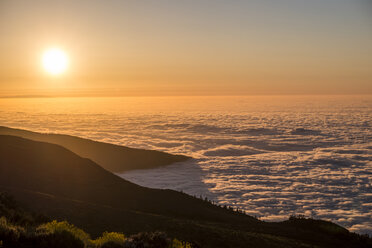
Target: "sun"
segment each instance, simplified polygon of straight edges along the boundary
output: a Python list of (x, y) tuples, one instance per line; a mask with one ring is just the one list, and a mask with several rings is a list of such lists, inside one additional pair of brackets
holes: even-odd
[(61, 74), (65, 72), (68, 66), (68, 58), (65, 52), (62, 50), (55, 48), (51, 49), (49, 49), (45, 51), (42, 57), (42, 63), (45, 70), (49, 73), (53, 75), (57, 75)]

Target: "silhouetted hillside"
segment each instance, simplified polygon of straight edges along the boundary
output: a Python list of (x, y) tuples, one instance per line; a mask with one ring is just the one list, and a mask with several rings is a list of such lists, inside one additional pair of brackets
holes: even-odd
[(140, 232), (163, 231), (174, 237), (199, 244), (203, 247), (347, 247), (370, 247), (371, 240), (349, 232), (343, 228), (330, 222), (293, 218), (283, 223), (265, 223), (243, 214), (219, 207), (179, 192), (168, 190), (157, 190), (138, 186), (123, 179), (102, 168), (91, 160), (82, 158), (61, 146), (42, 142), (38, 142), (18, 137), (0, 135), (0, 188), (12, 193), (19, 201), (39, 213), (61, 220), (67, 220), (95, 236), (99, 235), (105, 231), (119, 231), (128, 235)]
[(33, 247), (44, 248), (140, 248), (146, 247), (149, 248), (192, 248), (193, 244), (182, 241), (175, 238), (169, 237), (164, 233), (160, 232), (143, 233), (127, 236), (121, 233), (113, 232), (104, 232), (100, 237), (93, 239), (83, 230), (65, 221), (59, 222), (55, 220), (52, 221), (46, 217), (26, 210), (18, 205), (11, 195), (4, 192), (0, 192), (0, 247), (29, 248)]
[(182, 155), (174, 155), (163, 152), (157, 151), (131, 148), (107, 143), (99, 142), (91, 140), (68, 135), (40, 133), (18, 129), (14, 129), (0, 126), (0, 135), (10, 135), (17, 136), (37, 141), (41, 141), (60, 145), (72, 151), (82, 157), (88, 158), (99, 164), (104, 168), (112, 172), (122, 172), (128, 170), (153, 168), (168, 165), (173, 163), (187, 160), (190, 158)]

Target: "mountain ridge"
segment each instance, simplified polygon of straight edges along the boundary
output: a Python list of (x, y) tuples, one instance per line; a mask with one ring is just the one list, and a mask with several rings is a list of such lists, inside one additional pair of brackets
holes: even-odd
[(88, 139), (65, 134), (47, 133), (42, 133), (26, 130), (0, 126), (0, 135), (9, 135), (21, 137), (28, 139), (60, 145), (68, 149), (82, 157), (89, 158), (111, 172), (118, 173), (130, 170), (155, 168), (172, 164), (172, 163), (183, 162), (191, 158), (187, 156), (171, 154), (159, 151), (133, 148)]

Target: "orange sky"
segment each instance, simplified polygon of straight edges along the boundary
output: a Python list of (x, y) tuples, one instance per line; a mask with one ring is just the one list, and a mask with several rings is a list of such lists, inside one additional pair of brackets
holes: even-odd
[[(303, 94), (372, 94), (372, 5), (365, 0), (268, 1), (192, 1), (62, 1), (20, 1), (2, 0), (0, 4), (0, 96), (19, 95), (200, 95)], [(60, 76), (49, 76), (41, 66), (41, 54), (50, 47), (59, 47), (68, 54), (70, 61), (68, 70)]]

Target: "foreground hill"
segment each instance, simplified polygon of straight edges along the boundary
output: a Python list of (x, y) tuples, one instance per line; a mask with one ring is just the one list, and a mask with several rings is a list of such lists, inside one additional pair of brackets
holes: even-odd
[(159, 151), (131, 148), (107, 143), (99, 142), (91, 140), (68, 135), (56, 134), (40, 133), (0, 126), (0, 135), (8, 135), (17, 136), (37, 141), (41, 141), (50, 143), (60, 145), (68, 149), (82, 157), (88, 158), (99, 164), (107, 170), (117, 173), (129, 170), (140, 169), (148, 169), (168, 165), (177, 162), (181, 162), (190, 158), (182, 155), (174, 155)]
[(204, 247), (370, 247), (371, 243), (370, 239), (349, 233), (346, 229), (329, 222), (293, 218), (285, 222), (277, 223), (265, 223), (243, 214), (219, 207), (179, 192), (168, 190), (159, 190), (142, 187), (129, 182), (104, 169), (89, 159), (82, 158), (61, 146), (42, 142), (38, 142), (18, 137), (0, 135), (0, 189), (10, 192), (19, 201), (35, 211), (60, 220), (67, 220), (95, 236), (105, 231), (116, 231), (132, 234), (145, 231), (166, 231), (169, 235), (188, 241), (197, 243)]
[(59, 222), (55, 220), (51, 220), (47, 217), (28, 211), (20, 206), (9, 194), (0, 191), (0, 247), (15, 248), (29, 248), (33, 247), (44, 248), (129, 248), (141, 248), (145, 247), (150, 248), (192, 248), (193, 244), (173, 238), (168, 237), (166, 233), (159, 232), (143, 233), (127, 236), (121, 233), (113, 232), (104, 232), (99, 238), (92, 239), (89, 234), (66, 221)]

